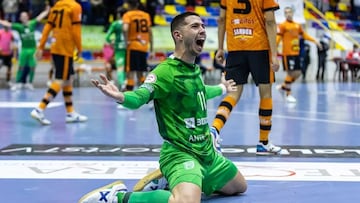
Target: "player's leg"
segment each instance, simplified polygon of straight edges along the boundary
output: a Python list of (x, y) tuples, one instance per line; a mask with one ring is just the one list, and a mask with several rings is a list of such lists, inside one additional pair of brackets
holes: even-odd
[(134, 58), (136, 58), (137, 59), (131, 62), (132, 70), (135, 71), (136, 77), (136, 86), (140, 86), (145, 80), (145, 73), (146, 73), (148, 68), (147, 59), (147, 53), (145, 52), (137, 51), (133, 51), (132, 53)]
[(228, 93), (224, 98), (219, 105), (214, 119), (212, 124), (211, 131), (215, 129), (218, 134), (222, 129), (229, 117), (231, 112), (238, 102), (241, 96), (243, 89), (243, 84), (247, 83), (247, 79), (249, 74), (248, 64), (247, 64), (246, 60), (243, 60), (245, 56), (246, 52), (235, 52), (237, 53), (230, 52), (228, 55), (225, 68), (226, 74), (226, 79), (232, 79), (236, 82), (237, 86), (237, 91)]
[(196, 159), (191, 154), (179, 150), (170, 143), (164, 143), (162, 147), (162, 151), (159, 162), (161, 171), (169, 182), (169, 188), (172, 193), (172, 195), (169, 202), (183, 202), (200, 203), (204, 176), (203, 171), (204, 166)]
[(319, 63), (321, 64), (321, 81), (324, 81), (324, 76), (326, 69), (326, 55), (321, 55), (321, 58)]
[[(200, 203), (201, 197), (201, 189), (202, 181), (201, 168), (200, 164), (189, 155), (176, 149), (172, 146), (166, 146), (167, 155), (161, 155), (160, 165), (163, 166), (162, 170), (168, 175), (172, 193), (166, 190), (159, 190), (143, 192), (127, 192), (126, 186), (122, 183), (118, 181), (91, 192), (87, 194), (80, 199), (79, 203), (99, 203), (112, 202), (116, 198), (118, 203), (123, 202), (133, 203), (137, 202), (148, 203), (158, 202), (156, 203), (181, 202), (189, 202)], [(176, 159), (171, 158), (176, 155)], [(177, 163), (173, 163), (175, 159)]]
[(131, 50), (127, 50), (126, 57), (126, 64), (125, 68), (126, 72), (126, 79), (127, 79), (125, 87), (126, 90), (129, 91), (133, 90), (135, 85), (135, 69), (137, 62), (137, 58), (136, 51)]
[(53, 63), (54, 62), (51, 62), (51, 66), (48, 73), (48, 77), (47, 86), (49, 87), (51, 84), (52, 83), (55, 70)]
[(295, 97), (292, 96), (291, 91), (291, 85), (301, 74), (300, 57), (298, 56), (284, 56), (283, 59), (283, 66), (285, 71), (286, 69), (287, 74), (283, 83), (283, 84), (277, 86), (276, 88), (280, 91), (284, 92), (285, 94), (285, 98), (287, 102), (296, 102), (296, 101)]
[(281, 148), (272, 144), (269, 140), (269, 135), (271, 130), (272, 124), (272, 112), (273, 108), (272, 97), (272, 84), (275, 80), (275, 75), (271, 68), (270, 61), (269, 52), (267, 50), (254, 52), (248, 54), (248, 59), (251, 71), (252, 77), (255, 83), (259, 89), (260, 100), (258, 112), (259, 118), (259, 143), (257, 144), (257, 148), (256, 155), (266, 155), (279, 153), (281, 150)]
[(63, 83), (63, 76), (64, 68), (65, 56), (58, 55), (56, 54), (52, 54), (53, 66), (54, 64), (55, 70), (55, 79), (48, 88), (37, 108), (36, 108), (31, 112), (31, 116), (42, 124), (47, 125), (51, 124), (51, 122), (47, 119), (45, 117), (43, 112), (46, 108), (49, 103), (55, 98), (60, 91), (62, 87)]
[(277, 154), (281, 152), (281, 147), (275, 145), (271, 142), (270, 141), (269, 136), (271, 131), (272, 125), (272, 118), (273, 104), (272, 100), (271, 91), (272, 91), (271, 84), (259, 84), (260, 103), (259, 106), (259, 120), (260, 124), (259, 135), (259, 142), (257, 146), (257, 150), (256, 154), (259, 155), (266, 155)]
[(73, 93), (73, 79), (74, 71), (73, 62), (73, 58), (68, 56), (63, 56), (64, 61), (63, 70), (62, 81), (64, 81), (62, 88), (63, 90), (63, 94), (66, 111), (66, 116), (65, 120), (67, 123), (82, 122), (86, 121), (89, 119), (85, 116), (80, 114), (74, 110), (72, 95)]
[[(168, 190), (169, 188), (168, 182), (166, 178), (165, 178), (159, 168), (149, 173), (137, 182), (133, 188), (133, 191), (150, 191), (154, 190), (163, 189)], [(221, 154), (220, 139), (219, 135), (215, 128), (211, 128), (210, 131), (211, 136), (212, 134), (212, 140), (214, 147), (215, 150), (220, 154)]]
[(120, 89), (122, 89), (124, 88), (126, 76), (125, 72), (125, 68), (126, 50), (124, 49), (120, 50), (115, 50), (115, 62), (117, 69), (117, 81)]
[(114, 59), (112, 58), (107, 60), (106, 60), (104, 64), (105, 64), (105, 67), (106, 77), (109, 81), (113, 82), (112, 72), (113, 70), (114, 63)]
[(2, 57), (3, 61), (3, 65), (6, 66), (7, 70), (6, 75), (6, 82), (9, 88), (10, 86), (10, 89), (12, 85), (11, 81), (12, 71), (12, 55), (8, 55), (10, 56), (4, 56)]
[(204, 176), (203, 184), (203, 191), (206, 195), (210, 195), (216, 192), (225, 195), (234, 195), (238, 194), (243, 193), (247, 190), (247, 185), (246, 181), (244, 177), (235, 165), (228, 159), (223, 156), (216, 154), (213, 159), (212, 164), (204, 168), (206, 176)]
[[(138, 62), (138, 58), (137, 51), (130, 50), (126, 50), (125, 70), (126, 74), (126, 81), (123, 83), (125, 84), (123, 89), (121, 90), (126, 91), (130, 91), (134, 89), (135, 85), (136, 65), (137, 67)], [(126, 109), (122, 104), (118, 104), (117, 107), (117, 108), (121, 110), (125, 110)]]
[(31, 49), (27, 50), (28, 57), (29, 75), (29, 79), (27, 83), (25, 85), (26, 88), (32, 90), (34, 89), (33, 84), (34, 77), (35, 73), (36, 64), (35, 53), (36, 49)]
[(27, 61), (26, 56), (22, 50), (19, 54), (18, 68), (16, 74), (15, 79), (15, 83), (11, 88), (12, 91), (15, 91), (22, 88), (23, 84), (21, 81), (23, 77), (23, 73), (25, 69), (25, 66)]
[(121, 181), (116, 181), (114, 182), (94, 190), (81, 197), (78, 203), (113, 203), (115, 202), (120, 203), (124, 202), (131, 203), (139, 203), (137, 202), (146, 203), (168, 203), (171, 195), (169, 191), (164, 190), (160, 190), (147, 192), (129, 192), (125, 184)]

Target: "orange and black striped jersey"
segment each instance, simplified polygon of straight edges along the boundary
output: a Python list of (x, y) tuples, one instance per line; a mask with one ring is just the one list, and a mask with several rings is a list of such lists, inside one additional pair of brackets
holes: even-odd
[(52, 31), (51, 48), (50, 47), (51, 53), (56, 54), (73, 57), (74, 52), (76, 48), (80, 52), (82, 51), (81, 40), (81, 19), (82, 9), (80, 5), (74, 0), (58, 0), (55, 4), (51, 9), (49, 13), (48, 19), (43, 31), (39, 46), (40, 49), (44, 49), (46, 41), (49, 35), (50, 31)]
[(264, 12), (271, 10), (275, 10), (279, 9), (279, 5), (273, 0), (244, 0), (240, 1), (232, 0), (221, 0), (220, 4), (221, 8), (226, 10), (226, 29), (227, 51), (237, 51), (242, 50), (246, 51), (259, 50), (268, 50), (270, 49), (265, 26), (265, 21)]
[(151, 20), (149, 14), (143, 11), (139, 10), (130, 10), (125, 13), (122, 18), (124, 24), (129, 24), (128, 34), (127, 36), (128, 46), (128, 50), (134, 50), (138, 51), (147, 52), (149, 48), (150, 39), (151, 25)]
[(317, 41), (305, 32), (304, 31), (301, 25), (295, 22), (286, 20), (286, 21), (280, 24), (279, 23), (278, 30), (277, 39), (277, 43), (278, 45), (282, 39), (282, 55), (287, 56), (291, 55), (289, 56), (299, 55), (300, 49), (300, 37), (304, 38), (303, 39), (314, 42)]

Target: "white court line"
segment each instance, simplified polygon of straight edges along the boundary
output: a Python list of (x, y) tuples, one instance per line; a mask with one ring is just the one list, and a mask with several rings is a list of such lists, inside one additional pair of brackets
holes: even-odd
[[(79, 160), (0, 160), (0, 179), (139, 179), (158, 167), (158, 161), (107, 161), (93, 160), (89, 161)], [(247, 180), (278, 181), (335, 181), (360, 182), (360, 163), (320, 162), (234, 162)]]
[[(19, 102), (11, 101), (9, 102), (0, 102), (0, 108), (36, 108), (39, 104), (39, 102)], [(49, 103), (48, 108), (57, 107), (63, 105), (63, 103), (57, 102), (51, 102), (53, 103)]]
[[(296, 120), (309, 121), (321, 122), (326, 123), (330, 123), (334, 124), (345, 125), (360, 126), (360, 123), (358, 122), (352, 122), (335, 120), (325, 119), (310, 118), (306, 117), (301, 117), (289, 116), (279, 115), (273, 114), (272, 117), (275, 118), (279, 118)], [(257, 116), (259, 115), (257, 113), (249, 112), (232, 111), (232, 114), (246, 115)], [(211, 111), (216, 111), (214, 110), (208, 110)]]

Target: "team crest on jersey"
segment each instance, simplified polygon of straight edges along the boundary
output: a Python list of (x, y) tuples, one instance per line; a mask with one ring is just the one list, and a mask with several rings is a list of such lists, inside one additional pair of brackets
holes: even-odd
[(156, 75), (154, 73), (150, 73), (150, 75), (149, 73), (145, 80), (145, 83), (155, 83), (157, 79)]

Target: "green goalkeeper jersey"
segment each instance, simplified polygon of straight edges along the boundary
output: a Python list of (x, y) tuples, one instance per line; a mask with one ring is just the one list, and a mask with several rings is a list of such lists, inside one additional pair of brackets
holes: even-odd
[(132, 92), (125, 92), (125, 98), (123, 105), (128, 108), (135, 109), (148, 102), (153, 99), (159, 131), (164, 140), (174, 145), (181, 150), (186, 151), (200, 157), (206, 156), (211, 153), (212, 142), (208, 124), (207, 111), (207, 99), (209, 99), (222, 94), (222, 88), (219, 86), (213, 86), (205, 85), (201, 76), (201, 71), (198, 65), (194, 64), (188, 64), (171, 56), (156, 67), (153, 71), (149, 73), (144, 83), (136, 90)]
[(28, 21), (28, 25), (24, 25), (20, 23), (12, 23), (12, 24), (11, 28), (19, 33), (21, 41), (21, 44), (22, 48), (36, 48), (35, 32), (37, 23), (37, 20), (35, 19)]
[(123, 24), (122, 20), (117, 20), (113, 22), (112, 23), (109, 28), (106, 35), (106, 41), (109, 43), (111, 43), (111, 35), (114, 34), (115, 36), (114, 46), (115, 50), (121, 50), (125, 49), (125, 44), (123, 34)]

